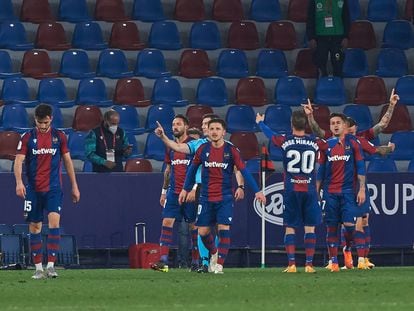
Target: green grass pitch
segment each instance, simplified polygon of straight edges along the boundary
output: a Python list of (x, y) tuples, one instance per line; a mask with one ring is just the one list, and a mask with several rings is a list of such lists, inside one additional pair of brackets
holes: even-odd
[(302, 267), (296, 274), (284, 274), (281, 268), (254, 269), (250, 268), (225, 268), (223, 275), (191, 273), (181, 269), (172, 269), (167, 273), (157, 272), (150, 270), (112, 269), (100, 270), (59, 270), (59, 279), (31, 280), (33, 270), (13, 271), (0, 271), (0, 310), (187, 310), (336, 310), (414, 310), (414, 267), (387, 267), (364, 271), (353, 270), (331, 273), (321, 267), (316, 274), (305, 274)]

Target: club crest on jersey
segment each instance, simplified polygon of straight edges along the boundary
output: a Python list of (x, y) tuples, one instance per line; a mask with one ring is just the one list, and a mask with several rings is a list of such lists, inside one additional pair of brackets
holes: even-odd
[(37, 139), (35, 139), (37, 138), (33, 139), (33, 141), (36, 145), (37, 142)]
[(57, 137), (54, 137), (53, 136), (52, 141), (55, 145), (58, 141), (58, 138)]
[[(266, 221), (283, 227), (283, 197), (284, 183), (280, 182), (268, 186), (265, 188), (264, 193), (267, 198), (267, 204), (264, 209), (265, 217)], [(256, 198), (253, 202), (254, 209), (258, 216), (262, 218), (263, 210), (261, 204)]]
[(205, 154), (207, 158), (208, 156), (209, 158), (209, 152), (208, 152)]

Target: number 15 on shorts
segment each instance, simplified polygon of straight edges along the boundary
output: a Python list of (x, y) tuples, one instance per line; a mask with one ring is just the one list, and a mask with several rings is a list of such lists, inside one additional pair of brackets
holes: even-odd
[(25, 200), (24, 203), (24, 212), (30, 212), (32, 209), (32, 201)]

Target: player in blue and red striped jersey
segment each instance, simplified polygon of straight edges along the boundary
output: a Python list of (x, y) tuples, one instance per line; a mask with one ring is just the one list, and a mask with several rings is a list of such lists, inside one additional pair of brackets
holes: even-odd
[(285, 228), (285, 235), (284, 239), (285, 247), (288, 258), (288, 267), (283, 271), (290, 273), (296, 272), (295, 249), (296, 228), (303, 226), (305, 231), (304, 240), (306, 257), (305, 272), (310, 273), (314, 273), (313, 262), (316, 241), (315, 226), (321, 224), (322, 214), (318, 199), (318, 194), (316, 190), (316, 165), (319, 155), (320, 150), (326, 149), (327, 145), (325, 141), (309, 135), (305, 135), (306, 119), (305, 113), (301, 110), (293, 111), (291, 119), (292, 134), (284, 135), (279, 135), (272, 132), (264, 123), (265, 116), (257, 113), (256, 120), (264, 134), (277, 146), (281, 148), (283, 157), (284, 177), (284, 191), (283, 195), (284, 209), (283, 216)]
[[(184, 187), (179, 197), (179, 203), (185, 202), (188, 193), (192, 188), (195, 181), (195, 177), (198, 167), (202, 167), (201, 177), (203, 186), (201, 191), (198, 208), (198, 214), (196, 224), (203, 242), (211, 254), (209, 269), (210, 272), (219, 273), (223, 273), (223, 267), (230, 245), (230, 228), (233, 216), (233, 199), (232, 178), (234, 171), (234, 165), (240, 171), (250, 187), (254, 190), (256, 199), (265, 204), (266, 199), (264, 195), (259, 189), (256, 182), (246, 168), (244, 162), (241, 158), (239, 150), (229, 142), (224, 140), (226, 125), (224, 120), (220, 119), (211, 119), (208, 124), (210, 142), (201, 145), (197, 150), (192, 163), (188, 171)], [(216, 246), (210, 229), (217, 224), (219, 240), (218, 249)]]
[(338, 257), (338, 225), (343, 224), (346, 232), (349, 236), (353, 236), (355, 229), (355, 219), (358, 214), (358, 205), (362, 205), (366, 199), (365, 190), (365, 165), (361, 148), (356, 138), (352, 135), (346, 134), (347, 126), (347, 117), (343, 114), (333, 112), (330, 116), (330, 129), (334, 136), (327, 140), (328, 148), (326, 151), (321, 153), (321, 165), (318, 171), (317, 185), (318, 191), (323, 187), (323, 198), (325, 202), (325, 221), (327, 229), (327, 241), (330, 260), (332, 259), (331, 272), (339, 272)]
[[(24, 210), (27, 215), (26, 220), (29, 224), (30, 240), (31, 251), (36, 270), (32, 278), (39, 279), (46, 277), (57, 277), (54, 265), (59, 247), (60, 233), (59, 234), (60, 213), (62, 202), (61, 162), (62, 159), (72, 186), (72, 201), (75, 203), (79, 201), (80, 197), (73, 166), (69, 151), (65, 134), (58, 130), (51, 127), (52, 117), (52, 109), (50, 105), (40, 104), (35, 108), (35, 127), (23, 135), (18, 145), (14, 168), (14, 173), (16, 181), (16, 194), (24, 200)], [(42, 265), (42, 249), (41, 230), (44, 210), (48, 213), (49, 232), (47, 245), (48, 261), (45, 274)], [(22, 178), (22, 170), (23, 162), (25, 162), (28, 185), (24, 185)]]

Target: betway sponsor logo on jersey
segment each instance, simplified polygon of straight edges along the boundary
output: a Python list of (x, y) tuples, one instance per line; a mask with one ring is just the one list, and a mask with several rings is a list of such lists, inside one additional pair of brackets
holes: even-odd
[(43, 148), (39, 149), (32, 149), (32, 154), (35, 155), (45, 155), (49, 154), (54, 155), (56, 154), (57, 150), (56, 148)]
[(210, 168), (221, 168), (226, 169), (228, 167), (228, 163), (222, 163), (214, 161), (212, 162), (204, 161), (204, 166)]
[(281, 147), (284, 150), (288, 147), (295, 144), (306, 145), (313, 147), (316, 151), (319, 150), (319, 147), (317, 143), (311, 140), (306, 139), (302, 138), (293, 138), (295, 139), (290, 139), (284, 142)]
[(328, 161), (331, 162), (339, 161), (343, 161), (347, 162), (349, 160), (350, 156), (351, 155), (336, 155), (332, 156), (328, 156)]
[(171, 165), (187, 165), (187, 167), (190, 163), (190, 160), (188, 159), (175, 159), (177, 160), (172, 160), (171, 163)]

